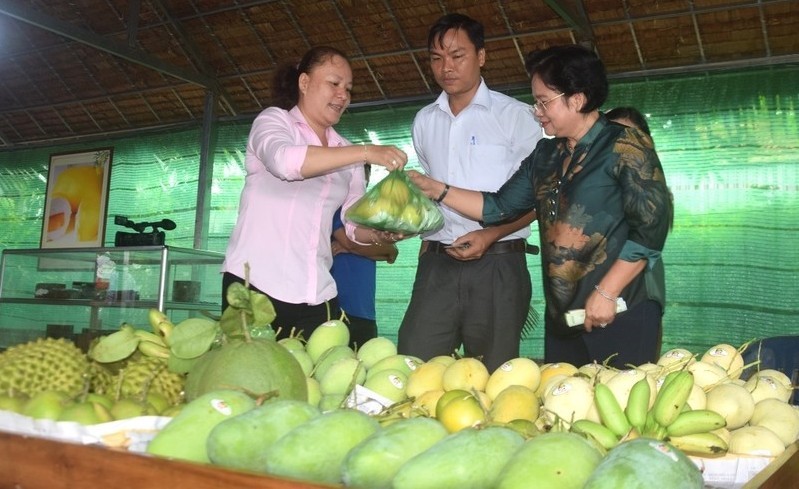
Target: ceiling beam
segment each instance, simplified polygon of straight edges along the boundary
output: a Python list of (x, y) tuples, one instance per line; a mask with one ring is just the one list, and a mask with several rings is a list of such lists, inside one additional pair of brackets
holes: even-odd
[(545, 0), (546, 4), (560, 16), (574, 32), (576, 42), (592, 50), (595, 50), (595, 40), (591, 23), (585, 10), (582, 0)]
[(212, 79), (197, 73), (193, 73), (165, 62), (158, 58), (147, 53), (113, 41), (90, 31), (80, 28), (47, 15), (33, 9), (24, 7), (8, 1), (0, 0), (0, 13), (59, 35), (111, 54), (162, 73), (213, 91), (217, 83)]

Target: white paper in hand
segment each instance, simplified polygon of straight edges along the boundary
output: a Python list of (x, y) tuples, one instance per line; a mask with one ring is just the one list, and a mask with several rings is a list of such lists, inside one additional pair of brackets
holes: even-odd
[[(585, 318), (585, 309), (575, 309), (569, 311), (565, 313), (565, 319), (568, 326), (573, 327), (579, 326), (584, 324)], [(616, 301), (616, 314), (626, 311), (627, 309), (626, 303), (622, 297), (618, 297)]]

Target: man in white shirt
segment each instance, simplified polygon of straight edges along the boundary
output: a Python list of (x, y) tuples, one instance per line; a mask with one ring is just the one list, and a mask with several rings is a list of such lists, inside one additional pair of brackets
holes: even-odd
[[(518, 355), (522, 330), (527, 316), (532, 292), (525, 254), (533, 212), (501, 225), (483, 228), (480, 224), (442, 206), (445, 222), (442, 229), (424, 235), (411, 300), (399, 331), (399, 352), (427, 360), (438, 355), (449, 355), (463, 346), (466, 356), (481, 358), (490, 371)], [(542, 133), (529, 105), (497, 92), (489, 90), (480, 74), (485, 58), (483, 25), (463, 14), (449, 14), (440, 18), (430, 29), (428, 43), (432, 72), (443, 91), (436, 101), (417, 112), (413, 125), (413, 142), (422, 168), (432, 178), (464, 188), (485, 191), (496, 191), (519, 167), (521, 161), (531, 153)]]

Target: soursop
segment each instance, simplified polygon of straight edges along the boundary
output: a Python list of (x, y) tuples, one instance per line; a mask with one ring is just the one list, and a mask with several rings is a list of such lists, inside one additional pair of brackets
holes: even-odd
[(90, 374), (90, 363), (87, 357), (73, 342), (66, 339), (40, 338), (23, 344), (12, 346), (0, 354), (0, 392), (26, 395), (30, 397), (45, 391), (59, 391), (75, 397), (82, 392)]
[[(164, 396), (172, 406), (183, 401), (183, 393), (185, 376), (173, 372), (168, 369), (166, 361), (160, 358), (135, 355), (129, 359), (124, 367), (120, 369), (113, 383), (112, 389), (117, 389), (120, 398), (130, 397), (143, 399), (150, 392), (156, 392)], [(112, 390), (111, 394), (117, 394)]]

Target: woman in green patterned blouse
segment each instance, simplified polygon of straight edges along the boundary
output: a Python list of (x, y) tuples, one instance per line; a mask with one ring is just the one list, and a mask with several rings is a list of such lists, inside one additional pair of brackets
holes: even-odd
[[(567, 362), (577, 366), (596, 361), (619, 367), (656, 361), (659, 356), (662, 316), (665, 304), (665, 278), (661, 254), (668, 232), (672, 205), (664, 174), (650, 137), (638, 129), (610, 123), (599, 109), (607, 98), (608, 86), (604, 65), (594, 52), (575, 44), (531, 52), (525, 63), (532, 80), (533, 110), (549, 139), (542, 139), (510, 180), (494, 193), (476, 192), (449, 186), (411, 170), (411, 178), (433, 200), (444, 195), (443, 204), (486, 225), (500, 224), (535, 209), (539, 230), (546, 312), (545, 362)], [(576, 327), (567, 323), (567, 312), (584, 309), (585, 316)]]

